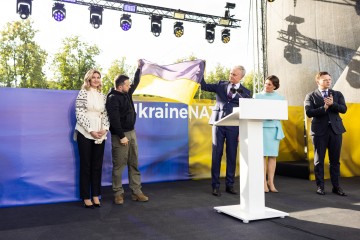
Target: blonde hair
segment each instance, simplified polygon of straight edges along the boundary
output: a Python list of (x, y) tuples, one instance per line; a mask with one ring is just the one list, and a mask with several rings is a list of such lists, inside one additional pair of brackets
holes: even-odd
[[(84, 80), (84, 82), (81, 88), (82, 89), (84, 89), (89, 90), (90, 88), (90, 82), (92, 78), (92, 76), (96, 73), (100, 75), (100, 79), (101, 78), (101, 74), (98, 70), (94, 69), (90, 69), (85, 75)], [(102, 84), (101, 82), (100, 84), (97, 88), (97, 89), (100, 93), (102, 85)]]

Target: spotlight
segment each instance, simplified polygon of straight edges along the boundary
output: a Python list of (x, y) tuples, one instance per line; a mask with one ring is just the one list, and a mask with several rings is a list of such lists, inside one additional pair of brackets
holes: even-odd
[(120, 28), (121, 26), (122, 30), (127, 31), (131, 28), (132, 23), (131, 16), (128, 14), (123, 14), (120, 19)]
[(181, 22), (175, 22), (174, 25), (174, 35), (179, 38), (180, 37), (184, 34), (184, 30), (183, 23)]
[(269, 2), (274, 2), (276, 0), (266, 0)]
[(152, 16), (151, 17), (151, 31), (155, 37), (158, 37), (160, 35), (162, 27), (161, 23), (162, 19), (162, 16), (158, 16), (154, 15)]
[(213, 43), (215, 38), (215, 26), (217, 25), (209, 23), (205, 25), (205, 36), (206, 40), (210, 43)]
[(223, 29), (221, 33), (221, 39), (223, 43), (228, 43), (230, 40), (230, 30), (228, 29)]
[(65, 19), (66, 17), (66, 11), (64, 7), (64, 4), (58, 3), (54, 3), (52, 10), (52, 14), (53, 18), (57, 21), (61, 21)]
[(102, 25), (102, 16), (103, 8), (101, 7), (94, 6), (90, 6), (90, 22), (96, 30), (97, 29)]
[(32, 8), (32, 0), (17, 0), (17, 12), (20, 16), (21, 19), (27, 19), (30, 14), (31, 16)]

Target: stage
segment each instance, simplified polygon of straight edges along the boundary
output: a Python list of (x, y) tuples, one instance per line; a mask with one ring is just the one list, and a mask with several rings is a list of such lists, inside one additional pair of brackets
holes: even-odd
[(276, 185), (280, 193), (266, 193), (265, 198), (265, 206), (289, 213), (290, 217), (263, 220), (244, 223), (240, 220), (227, 215), (216, 212), (213, 208), (219, 206), (239, 204), (239, 195), (230, 195), (224, 191), (224, 183), (221, 187), (222, 197), (211, 196), (210, 180), (192, 180), (143, 184), (143, 190), (149, 197), (151, 201), (144, 203), (132, 202), (129, 190), (125, 197), (124, 205), (114, 205), (111, 188), (103, 186), (103, 206), (98, 209), (83, 209), (81, 202), (73, 202), (5, 208), (0, 208), (0, 239), (127, 239), (131, 240), (144, 239), (186, 239), (197, 240), (220, 239), (224, 240), (231, 239), (265, 239), (270, 240), (289, 239), (294, 240), (299, 239), (358, 239), (360, 232), (360, 177), (342, 178), (340, 182), (348, 197), (341, 197), (331, 193), (330, 180), (326, 181), (325, 190), (327, 194), (324, 196), (316, 195), (315, 182), (303, 179), (276, 176)]

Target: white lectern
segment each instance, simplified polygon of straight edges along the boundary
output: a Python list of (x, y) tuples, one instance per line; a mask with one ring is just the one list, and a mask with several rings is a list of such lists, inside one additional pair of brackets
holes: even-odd
[(245, 224), (253, 220), (290, 216), (288, 213), (265, 207), (264, 178), (263, 143), (263, 120), (267, 119), (288, 120), (288, 106), (287, 101), (282, 100), (249, 99), (243, 98), (239, 98), (239, 108), (235, 108), (231, 114), (220, 120), (215, 123), (216, 126), (239, 126), (239, 144), (240, 174), (240, 205), (220, 206), (213, 208), (218, 212), (224, 213), (242, 220)]

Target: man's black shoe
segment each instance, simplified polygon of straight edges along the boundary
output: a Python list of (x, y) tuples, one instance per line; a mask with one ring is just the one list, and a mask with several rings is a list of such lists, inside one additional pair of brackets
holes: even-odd
[(325, 195), (325, 193), (324, 188), (320, 187), (318, 187), (316, 193), (320, 195)]
[(237, 193), (234, 189), (234, 187), (226, 187), (226, 192), (232, 194), (237, 194)]
[(220, 193), (219, 188), (213, 188), (212, 195), (220, 197), (218, 196), (221, 196), (221, 191)]
[(344, 192), (341, 187), (333, 187), (332, 192), (340, 196), (347, 196)]

